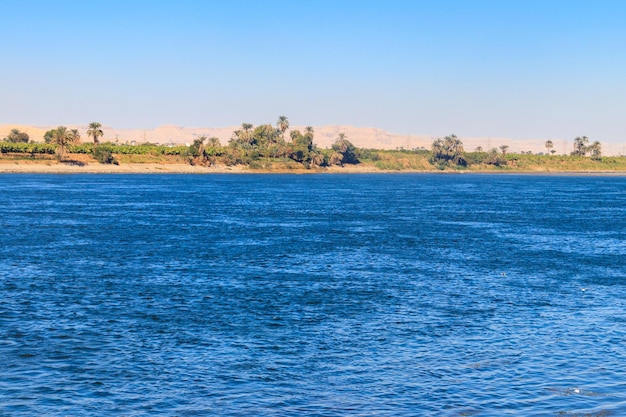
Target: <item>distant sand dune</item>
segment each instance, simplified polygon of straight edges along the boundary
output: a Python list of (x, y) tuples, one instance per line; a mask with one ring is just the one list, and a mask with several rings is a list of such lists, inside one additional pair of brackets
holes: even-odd
[[(315, 143), (322, 148), (330, 147), (340, 133), (345, 133), (348, 139), (358, 147), (385, 149), (393, 149), (400, 148), (411, 149), (420, 147), (429, 148), (436, 136), (430, 135), (398, 134), (389, 132), (376, 128), (333, 125), (315, 127)], [(223, 144), (227, 144), (233, 133), (240, 126), (235, 126), (216, 128), (194, 127), (184, 127), (169, 125), (165, 125), (152, 129), (116, 129), (110, 126), (103, 126), (104, 136), (102, 140), (123, 143), (136, 143), (149, 142), (167, 144), (190, 144), (198, 136), (218, 137)], [(460, 137), (467, 151), (473, 151), (479, 146), (486, 150), (490, 148), (508, 145), (510, 152), (530, 151), (534, 153), (546, 151), (545, 144), (546, 140), (551, 140), (558, 155), (571, 152), (574, 139), (551, 138), (519, 140), (503, 138), (471, 137)], [(32, 140), (43, 141), (43, 136), (47, 130), (53, 129), (57, 126), (47, 126), (41, 127), (13, 125), (0, 125), (0, 139), (5, 137), (11, 129), (16, 128), (29, 134)], [(626, 155), (626, 144), (617, 144), (603, 143), (603, 155)], [(68, 125), (67, 128), (78, 129), (81, 134), (83, 141), (88, 141), (87, 133), (88, 125)], [(304, 126), (293, 126), (292, 129), (304, 130)]]

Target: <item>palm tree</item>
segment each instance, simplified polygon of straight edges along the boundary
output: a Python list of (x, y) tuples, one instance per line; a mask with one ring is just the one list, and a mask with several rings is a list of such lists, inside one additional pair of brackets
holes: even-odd
[(242, 130), (243, 128), (244, 132), (248, 132), (253, 128), (253, 124), (249, 123), (242, 123)]
[(589, 150), (591, 154), (591, 158), (595, 160), (600, 160), (601, 158), (601, 143), (598, 141), (596, 141), (588, 147)]
[(547, 149), (549, 154), (551, 151), (551, 150), (554, 146), (553, 142), (550, 140), (549, 140), (545, 142), (545, 146)]
[(312, 138), (314, 134), (314, 128), (310, 126), (306, 126), (304, 130), (305, 131), (305, 135), (310, 136)]
[(338, 138), (335, 142), (333, 146), (333, 149), (335, 149), (342, 153), (342, 154), (346, 152), (349, 147), (350, 143), (346, 138), (346, 134), (342, 132), (338, 134)]
[(587, 151), (587, 145), (589, 141), (588, 137), (584, 136), (580, 137), (576, 137), (574, 141), (574, 150), (571, 155), (580, 156), (585, 156)]
[(310, 164), (313, 166), (317, 167), (321, 166), (324, 162), (324, 158), (323, 157), (320, 153), (316, 152), (310, 154)]
[(500, 146), (500, 148), (501, 152), (502, 150), (502, 155), (506, 155), (507, 151), (508, 151), (509, 147), (508, 145), (504, 145)]
[(221, 144), (219, 138), (215, 137), (211, 137), (207, 139), (207, 147), (212, 148), (220, 148), (221, 146)]
[(329, 159), (329, 163), (333, 165), (338, 165), (343, 166), (343, 154), (337, 151), (336, 151), (332, 153)]
[(78, 130), (76, 129), (72, 129), (70, 132), (70, 134), (71, 140), (73, 144), (77, 144), (81, 142), (80, 141), (81, 136)]
[(443, 138), (439, 138), (434, 141), (432, 145), (432, 150), (431, 163), (443, 166), (450, 164), (465, 166), (468, 163), (464, 157), (464, 150), (462, 142), (456, 135), (452, 134)]
[(251, 130), (254, 128), (253, 124), (249, 123), (242, 123), (242, 130), (241, 139), (245, 142), (251, 144), (252, 142), (252, 134)]
[(52, 143), (58, 145), (57, 149), (57, 153), (59, 157), (59, 160), (63, 161), (64, 155), (69, 149), (69, 146), (74, 143), (75, 138), (71, 132), (67, 130), (66, 126), (59, 126), (52, 134)]
[(350, 164), (356, 164), (359, 162), (358, 158), (356, 154), (357, 150), (355, 146), (351, 142), (347, 140), (345, 133), (339, 133), (338, 138), (332, 146), (332, 150), (339, 153), (341, 156), (340, 166), (345, 163)]
[(99, 138), (103, 136), (103, 131), (101, 128), (101, 124), (98, 122), (91, 122), (88, 129), (87, 133), (88, 137), (93, 137), (94, 147), (98, 146), (99, 142)]
[(284, 135), (285, 131), (289, 128), (289, 122), (287, 117), (285, 116), (279, 116), (277, 123), (277, 127), (280, 132), (284, 140)]

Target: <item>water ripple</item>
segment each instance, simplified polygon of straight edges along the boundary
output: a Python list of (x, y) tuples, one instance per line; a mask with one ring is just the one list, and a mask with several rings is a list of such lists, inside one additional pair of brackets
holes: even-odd
[(86, 175), (0, 175), (0, 415), (239, 415), (482, 416), (522, 415), (605, 416), (626, 414), (624, 359), (626, 355), (625, 307), (626, 179), (611, 177), (449, 176), (427, 175), (300, 176)]

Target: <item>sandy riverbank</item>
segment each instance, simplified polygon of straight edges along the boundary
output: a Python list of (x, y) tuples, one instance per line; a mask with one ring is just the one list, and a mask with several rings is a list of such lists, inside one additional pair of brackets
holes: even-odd
[(606, 175), (625, 176), (626, 172), (621, 171), (565, 170), (561, 171), (533, 169), (525, 170), (469, 170), (463, 171), (415, 170), (411, 169), (393, 170), (382, 170), (374, 166), (365, 164), (337, 166), (315, 169), (287, 169), (283, 168), (267, 169), (254, 169), (241, 165), (232, 166), (216, 165), (210, 167), (189, 165), (184, 163), (126, 163), (118, 165), (93, 163), (60, 163), (52, 160), (42, 161), (22, 161), (0, 160), (0, 173), (31, 173), (54, 174), (181, 174), (223, 174), (227, 173), (236, 174), (288, 173), (293, 174), (306, 174), (325, 173), (329, 174), (390, 173), (413, 173), (484, 174), (525, 174), (548, 175)]
[(104, 174), (105, 173), (191, 173), (237, 173), (246, 171), (245, 167), (239, 166), (216, 166), (210, 167), (194, 166), (187, 164), (130, 163), (117, 165), (92, 163), (83, 165), (64, 163), (58, 163), (50, 162), (48, 163), (12, 162), (0, 163), (0, 173), (40, 173), (61, 174), (84, 173)]

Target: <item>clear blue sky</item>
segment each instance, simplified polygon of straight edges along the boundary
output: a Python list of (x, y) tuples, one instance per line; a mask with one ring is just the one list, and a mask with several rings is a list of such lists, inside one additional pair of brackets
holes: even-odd
[(395, 133), (523, 138), (568, 138), (587, 134), (593, 141), (626, 142), (626, 1), (526, 0), (397, 1), (338, 0), (244, 1), (190, 0), (58, 1), (0, 0), (3, 19), (0, 24), (0, 123), (41, 125), (84, 124), (94, 120), (118, 128), (150, 128), (165, 124), (208, 127), (274, 122), (279, 115), (287, 115), (293, 125), (317, 125), (340, 124), (382, 128)]

